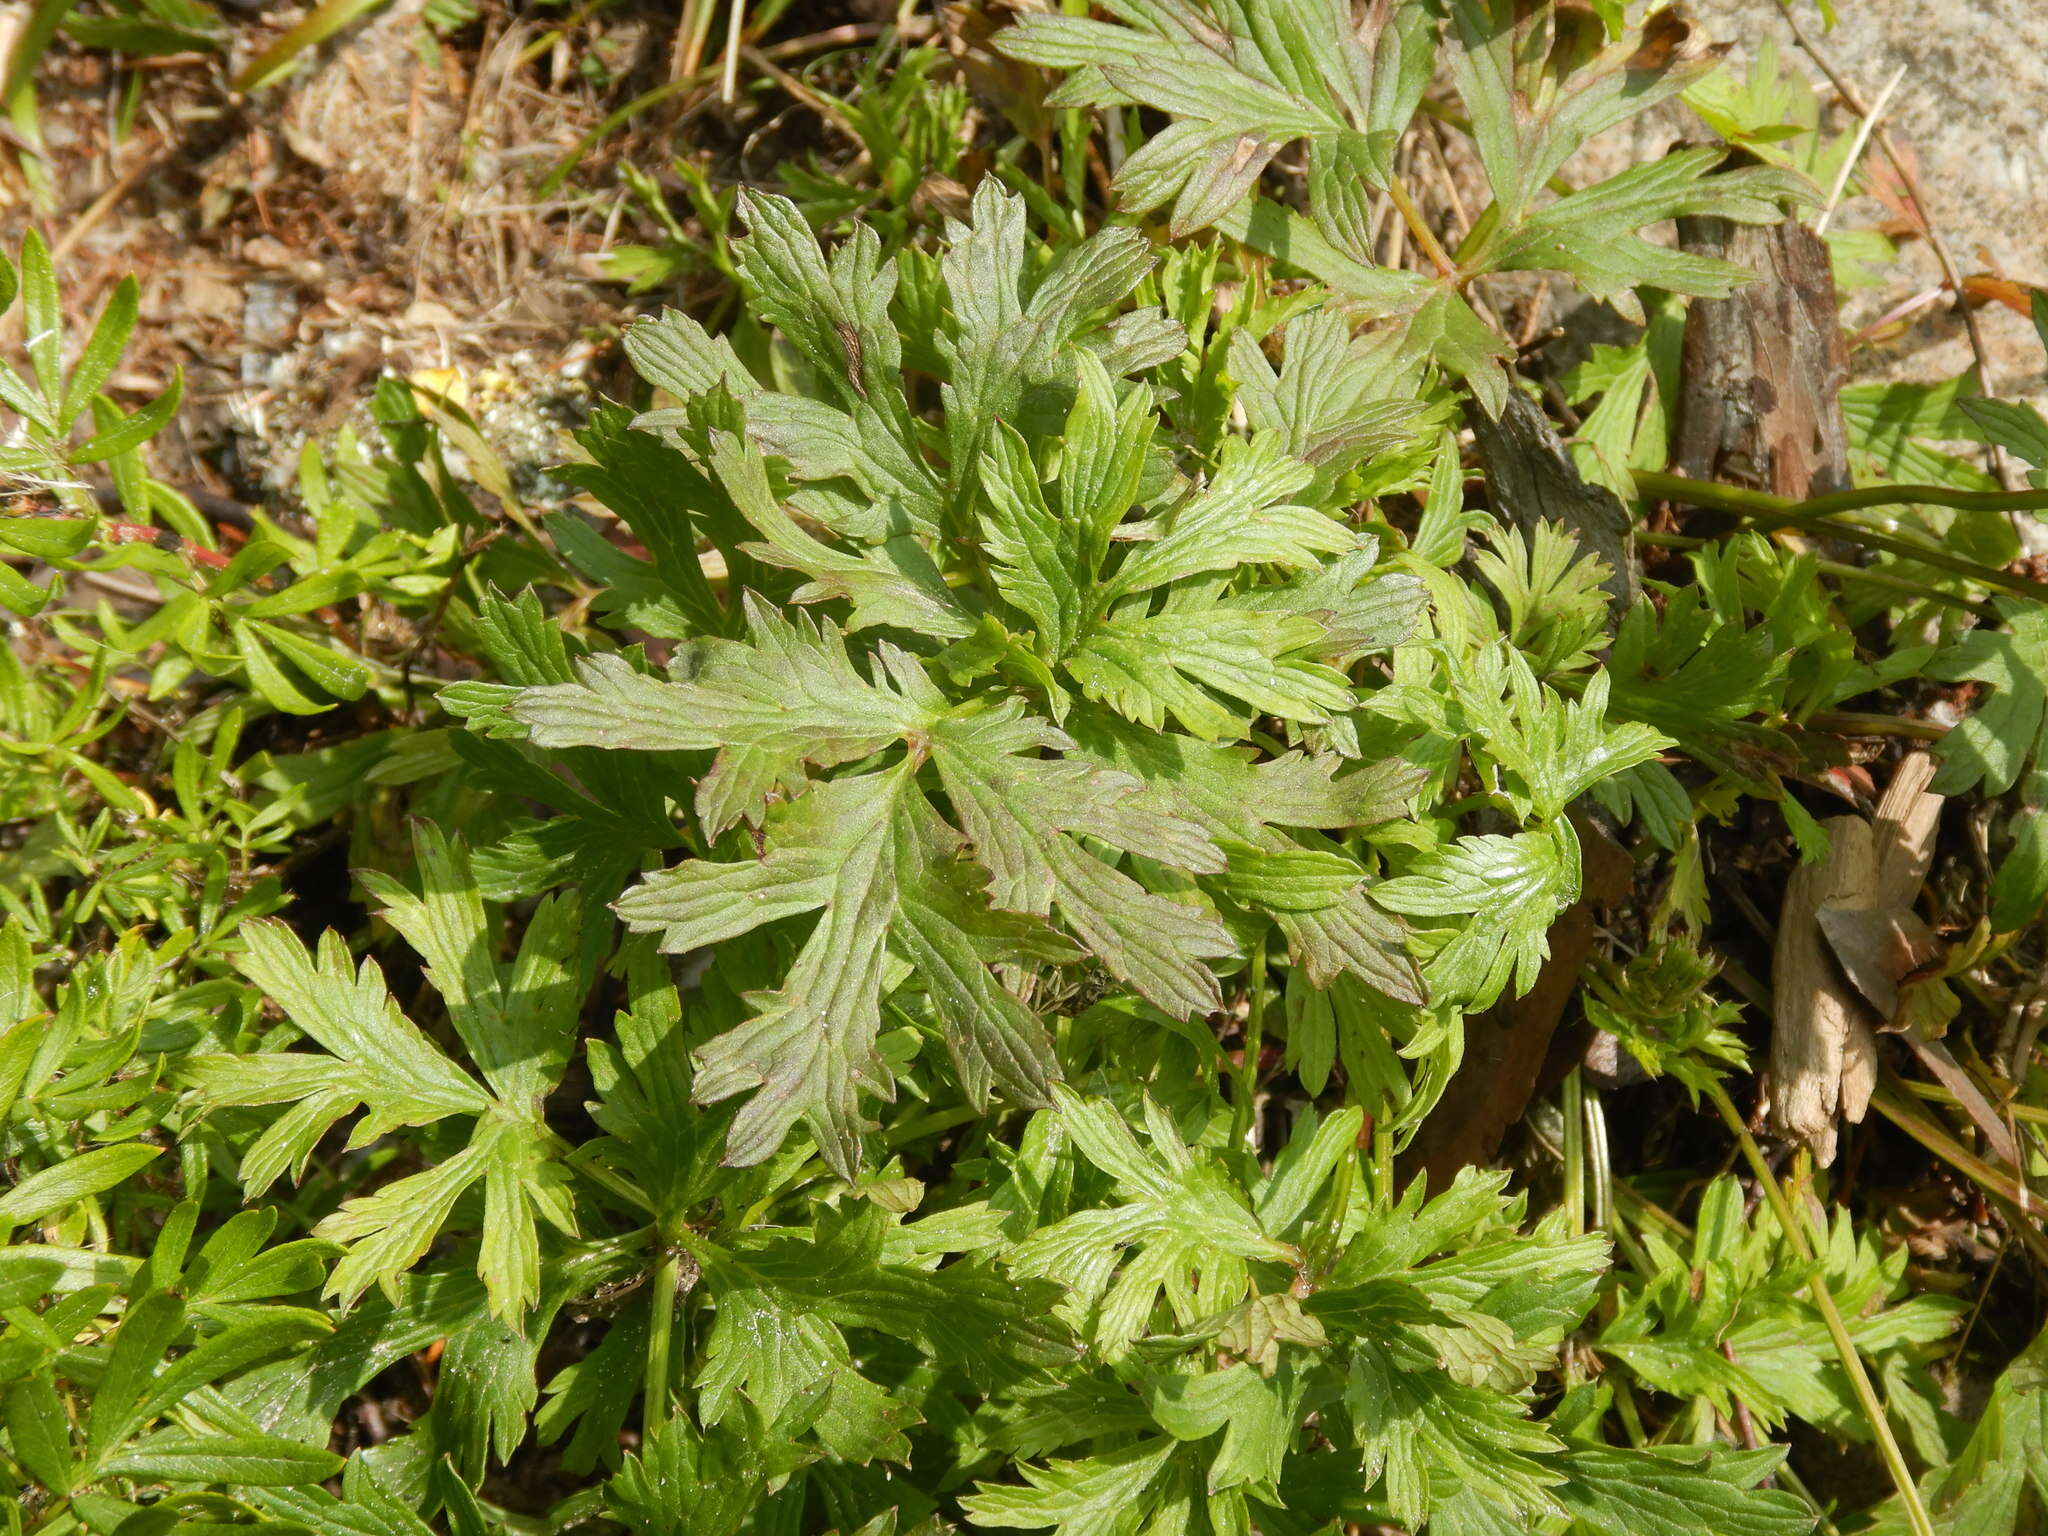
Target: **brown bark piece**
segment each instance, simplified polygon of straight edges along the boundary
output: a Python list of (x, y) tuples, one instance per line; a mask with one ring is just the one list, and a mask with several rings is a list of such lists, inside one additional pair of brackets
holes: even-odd
[(1558, 523), (1576, 535), (1582, 549), (1599, 557), (1611, 570), (1604, 589), (1624, 604), (1634, 601), (1638, 589), (1633, 550), (1633, 516), (1610, 489), (1585, 481), (1541, 408), (1517, 387), (1508, 389), (1506, 406), (1497, 421), (1475, 405), (1466, 412), (1482, 462), (1492, 509), (1506, 523), (1528, 533), (1540, 522)]
[(1731, 261), (1758, 275), (1725, 300), (1693, 300), (1685, 324), (1673, 468), (1689, 477), (1731, 483), (1797, 499), (1849, 488), (1846, 433), (1838, 398), (1849, 372), (1830, 263), (1825, 242), (1794, 218), (1769, 226), (1739, 225), (1718, 217), (1696, 216), (1677, 220), (1680, 247), (1690, 253)]
[(1633, 863), (1626, 851), (1588, 819), (1572, 817), (1584, 853), (1581, 899), (1557, 918), (1548, 934), (1550, 952), (1531, 991), (1467, 1018), (1464, 1058), (1403, 1159), (1403, 1175), (1426, 1172), (1429, 1189), (1444, 1190), (1462, 1167), (1487, 1165), (1495, 1158), (1507, 1129), (1521, 1118), (1538, 1086), (1552, 1040), (1596, 937), (1595, 908), (1614, 905), (1626, 899), (1632, 887)]
[(1834, 1159), (1838, 1117), (1860, 1122), (1876, 1082), (1876, 1055), (1870, 1008), (1829, 954), (1818, 916), (1823, 905), (1875, 888), (1878, 864), (1871, 824), (1859, 816), (1845, 815), (1824, 822), (1832, 844), (1830, 857), (1822, 864), (1801, 864), (1788, 880), (1780, 915), (1773, 962), (1773, 1013), (1770, 1122), (1776, 1134), (1807, 1143), (1824, 1166)]

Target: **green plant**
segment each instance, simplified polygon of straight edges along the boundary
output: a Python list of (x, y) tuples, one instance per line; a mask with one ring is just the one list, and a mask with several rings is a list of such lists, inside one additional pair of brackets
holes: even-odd
[[(1648, 727), (1606, 722), (1598, 679), (1577, 702), (1556, 697), (1472, 610), (1452, 632), (1400, 647), (1392, 683), (1360, 696), (1344, 669), (1414, 633), (1432, 566), (1376, 568), (1377, 541), (1331, 514), (1346, 476), (1431, 425), (1426, 407), (1310, 421), (1285, 384), (1329, 334), (1297, 319), (1260, 431), (1193, 456), (1164, 427), (1147, 368), (1250, 338), (1235, 326), (1201, 339), (1133, 296), (1152, 258), (1127, 232), (1044, 254), (1025, 236), (1022, 206), (988, 185), (933, 268), (861, 234), (827, 258), (789, 204), (750, 196), (735, 259), (752, 301), (807, 364), (814, 397), (768, 392), (696, 324), (676, 316), (632, 333), (635, 359), (678, 403), (642, 420), (659, 438), (593, 428), (584, 479), (645, 533), (650, 561), (613, 582), (637, 626), (685, 637), (663, 677), (599, 650), (575, 661), (534, 609), (494, 604), (501, 667), (522, 635), (530, 682), (457, 684), (441, 697), (502, 753), (524, 737), (581, 779), (588, 763), (640, 780), (637, 800), (694, 777), (684, 862), (631, 883), (615, 905), (627, 925), (677, 955), (716, 947), (699, 1002), (663, 1001), (635, 1072), (606, 1050), (603, 1161), (597, 1199), (639, 1188), (653, 1228), (619, 1239), (659, 1260), (646, 1322), (648, 1412), (705, 1458), (741, 1403), (764, 1469), (894, 1457), (981, 1398), (991, 1451), (1031, 1457), (1022, 1488), (996, 1481), (961, 1506), (975, 1522), (1082, 1529), (1176, 1507), (1203, 1486), (1212, 1524), (1301, 1506), (1345, 1464), (1404, 1522), (1497, 1506), (1508, 1518), (1604, 1518), (1629, 1478), (1677, 1480), (1686, 1499), (1799, 1528), (1796, 1502), (1750, 1490), (1765, 1461), (1579, 1453), (1519, 1395), (1598, 1293), (1597, 1242), (1511, 1238), (1515, 1215), (1478, 1183), (1420, 1214), (1354, 1165), (1364, 1106), (1301, 1124), (1270, 1177), (1250, 1160), (1257, 1073), (1189, 1047), (1188, 1017), (1239, 1011), (1249, 1064), (1280, 995), (1342, 986), (1358, 1061), (1479, 1005), (1532, 980), (1550, 918), (1577, 894), (1570, 801), (1663, 744)], [(342, 1209), (322, 1231), (352, 1244), (340, 1288), (395, 1282), (489, 1157), (461, 1158)], [(394, 908), (478, 1052), (478, 956), (491, 948), (459, 860), (433, 843), (421, 863), (429, 906)], [(974, 1197), (902, 1223), (924, 1193), (896, 1159), (996, 1098), (1039, 1111), (1021, 1164), (991, 1139)], [(1506, 1254), (1580, 1277), (1533, 1312), (1498, 1314), (1490, 1285), (1436, 1291), (1426, 1260), (1492, 1235)], [(315, 1086), (298, 1054), (192, 1068), (221, 1102), (305, 1096), (298, 1138), (355, 1100)], [(292, 976), (254, 974), (334, 1051), (344, 988), (376, 1017), (376, 982), (292, 954)], [(1514, 830), (1467, 836), (1416, 818), (1468, 747)], [(928, 347), (948, 408), (938, 435), (910, 409), (892, 295), (939, 317)], [(901, 1304), (840, 1300), (862, 1266), (931, 1222), (962, 1257), (917, 1287), (885, 1266), (857, 1284)], [(487, 1192), (477, 1266), (511, 1322), (547, 1284), (527, 1217), (523, 1282), (508, 1280)], [(893, 1334), (920, 1365), (894, 1394), (850, 1371), (844, 1327)], [(815, 1213), (762, 1246), (752, 1222), (835, 1183), (870, 1203), (858, 1219)], [(627, 1409), (587, 1368), (559, 1387), (566, 1407), (617, 1422)], [(810, 1314), (835, 1325), (773, 1362), (741, 1342)], [(677, 1412), (672, 1364), (708, 1310), (692, 1415)], [(1336, 1392), (1349, 1429), (1299, 1441), (1299, 1404)], [(597, 848), (621, 829), (585, 812), (563, 829), (594, 879)], [(702, 540), (749, 589), (717, 591), (684, 553)], [(1070, 1284), (1052, 1332), (1023, 1329), (1041, 1286)], [(1036, 1460), (1113, 1425), (1120, 1448), (1075, 1462)], [(410, 1099), (371, 1100), (375, 1125), (448, 1112)], [(647, 1465), (628, 1464), (609, 1497), (631, 1524)], [(1396, 1066), (1382, 1124), (1421, 1118)], [(639, 1106), (656, 1059), (671, 1125)], [(1149, 1083), (1148, 1153), (1124, 1121)], [(1059, 1085), (1098, 1056), (1095, 1094)], [(1320, 467), (1288, 456), (1288, 442), (1325, 444)], [(629, 493), (658, 479), (670, 493), (659, 510)], [(1056, 1049), (1060, 1018), (1095, 1048)], [(1125, 1074), (1156, 1051), (1181, 1070)], [(427, 1083), (424, 1062), (377, 1091)], [(1230, 633), (1182, 617), (1226, 612)]]
[[(0, 604), (40, 622), (54, 646), (107, 672), (140, 666), (140, 700), (161, 701), (198, 674), (241, 682), (269, 709), (309, 716), (399, 682), (398, 672), (333, 639), (342, 606), (364, 594), (422, 606), (446, 581), (427, 572), (457, 556), (463, 521), (480, 530), (483, 521), (459, 490), (445, 499), (417, 472), (389, 498), (407, 510), (385, 528), (344, 490), (333, 493), (317, 450), (302, 459), (301, 486), (311, 525), (303, 536), (259, 515), (237, 548), (223, 549), (223, 534), (177, 489), (148, 475), (142, 451), (178, 406), (179, 380), (144, 409), (128, 415), (99, 391), (113, 371), (136, 318), (136, 288), (131, 278), (116, 289), (75, 362), (65, 370), (59, 299), (47, 250), (32, 232), (25, 242), (19, 295), (30, 334), (33, 385), (0, 366), (0, 393), (21, 418), (23, 432), (3, 453), (18, 494), (35, 500), (0, 521), (0, 549), (49, 573), (42, 586), (10, 565), (0, 565)], [(0, 298), (15, 296), (15, 268), (0, 257)], [(413, 428), (412, 456), (425, 461), (438, 452)], [(89, 412), (94, 430), (81, 444), (73, 438)], [(399, 409), (413, 421), (419, 416), (402, 390)], [(85, 478), (104, 466), (105, 484), (98, 490)], [(145, 585), (138, 593), (119, 574), (132, 571)], [(91, 708), (64, 729), (86, 729)], [(97, 680), (82, 695), (90, 706), (102, 685)]]
[[(1637, 231), (1683, 212), (1768, 223), (1806, 184), (1769, 165), (1718, 172), (1719, 148), (1689, 149), (1542, 201), (1560, 168), (1590, 137), (1684, 90), (1711, 67), (1672, 12), (1657, 12), (1644, 29), (1561, 29), (1550, 6), (1519, 12), (1503, 0), (1461, 0), (1446, 7), (1455, 44), (1446, 51), (1492, 197), (1452, 251), (1422, 219), (1392, 156), (1418, 110), (1438, 58), (1442, 10), (1421, 0), (1404, 0), (1355, 31), (1332, 6), (1261, 16), (1230, 7), (1172, 12), (1110, 6), (1129, 26), (1072, 16), (1026, 15), (1002, 43), (1012, 56), (1075, 71), (1053, 100), (1079, 104), (1146, 104), (1177, 120), (1127, 159), (1117, 177), (1120, 202), (1136, 212), (1171, 204), (1170, 229), (1178, 236), (1218, 223), (1400, 323), (1412, 349), (1462, 381), (1496, 414), (1508, 383), (1500, 364), (1508, 349), (1469, 304), (1468, 289), (1488, 273), (1535, 269), (1567, 272), (1590, 293), (1640, 320), (1639, 286), (1698, 296), (1725, 296), (1746, 274), (1727, 263), (1653, 246)], [(1436, 269), (1433, 277), (1373, 265), (1374, 198), (1396, 209)], [(1284, 148), (1304, 144), (1308, 221), (1254, 195), (1260, 175)]]
[[(0, 1155), (0, 1485), (12, 1530), (731, 1533), (1495, 1533), (2007, 1529), (2038, 1516), (2038, 1346), (2015, 1354), (1975, 1431), (1950, 1414), (1929, 1370), (1956, 1351), (1963, 1269), (1928, 1270), (1804, 1161), (1772, 1162), (1734, 1102), (1753, 1037), (1725, 873), (1830, 857), (1816, 794), (1853, 781), (1836, 731), (1873, 722), (1940, 739), (1941, 778), (2015, 854), (1962, 898), (1980, 932), (1940, 964), (1961, 1013), (1942, 1108), (1981, 1088), (1966, 1033), (2035, 958), (2044, 862), (2017, 800), (2037, 798), (2045, 657), (2007, 518), (2045, 497), (1995, 490), (1932, 444), (1976, 433), (2039, 468), (2039, 418), (1951, 387), (1870, 389), (1848, 401), (1858, 489), (1802, 503), (1664, 473), (1683, 295), (1724, 293), (1742, 274), (1659, 249), (1637, 231), (1682, 209), (1775, 219), (1818, 145), (1771, 128), (1769, 79), (1717, 95), (1681, 31), (1471, 3), (1390, 6), (1363, 43), (1336, 11), (1128, 10), (1134, 27), (1030, 13), (1006, 46), (1065, 67), (1058, 150), (1018, 140), (935, 240), (903, 220), (920, 156), (957, 147), (956, 99), (925, 100), (921, 62), (866, 82), (878, 202), (696, 188), (740, 317), (722, 331), (673, 313), (626, 331), (650, 408), (598, 407), (557, 476), (578, 494), (536, 517), (473, 421), (446, 398), (387, 379), (372, 402), (380, 439), (308, 448), (292, 513), (227, 538), (146, 471), (148, 427), (99, 398), (133, 314), (125, 289), (66, 371), (49, 262), (26, 248), (32, 383), (5, 375), (20, 493), (0, 532), (21, 644), (0, 659)], [(1568, 530), (1479, 511), (1454, 424), (1510, 398), (1488, 277), (1561, 268), (1648, 324), (1563, 386), (1593, 408), (1577, 462), (1621, 497), (1691, 498), (1734, 525), (1639, 574), (1590, 556)], [(1478, 1032), (1518, 1026), (1584, 961), (1580, 1011), (1650, 1077), (1660, 1149), (1630, 1166), (1584, 1071), (1532, 1107), (1527, 1187), (1475, 1167), (1432, 1181), (1409, 1168)], [(1688, 88), (1780, 163), (1729, 173), (1693, 150), (1583, 190), (1552, 183), (1591, 131)], [(2021, 1226), (2046, 1112), (2029, 1040), (2010, 1044), (2013, 1167), (1883, 1090), (1879, 1106)], [(1397, 170), (1418, 113), (1470, 128), (1494, 203), (1446, 239)], [(1085, 234), (1091, 102), (1135, 214), (1170, 204), (1166, 249), (1115, 215)], [(1820, 1487), (1794, 1428), (1877, 1448), (1892, 1495)], [(1645, 912), (1588, 915), (1584, 853), (1624, 839)], [(1433, 271), (1370, 266), (1382, 199)], [(1953, 730), (1913, 715), (1955, 683), (1978, 691)], [(1786, 528), (1864, 542), (1860, 564), (1792, 546)], [(1253, 190), (1297, 156), (1306, 213)], [(116, 571), (147, 578), (106, 604), (81, 596)], [(1138, 143), (1139, 106), (1177, 119)]]

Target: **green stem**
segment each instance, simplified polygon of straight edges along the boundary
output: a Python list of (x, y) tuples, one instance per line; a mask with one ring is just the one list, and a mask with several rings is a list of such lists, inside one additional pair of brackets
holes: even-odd
[(1417, 242), (1442, 277), (1454, 276), (1457, 272), (1457, 266), (1429, 226), (1398, 175), (1389, 179), (1387, 190), (1389, 197)]
[(1337, 1163), (1328, 1213), (1307, 1245), (1307, 1270), (1312, 1282), (1319, 1282), (1334, 1261), (1341, 1241), (1356, 1180), (1359, 1155), (1356, 1148)]
[(1617, 1372), (1613, 1377), (1615, 1407), (1622, 1420), (1625, 1433), (1632, 1448), (1643, 1449), (1649, 1442), (1629, 1381), (1625, 1374)]
[(545, 1139), (557, 1158), (630, 1206), (651, 1214), (653, 1206), (648, 1196), (628, 1179), (604, 1166), (599, 1159), (555, 1132), (544, 1129)]
[(654, 1275), (650, 1309), (650, 1327), (645, 1365), (643, 1419), (649, 1431), (670, 1419), (671, 1344), (676, 1306), (678, 1274), (678, 1251), (663, 1240), (662, 1257)]
[[(1607, 1230), (1619, 1229), (1614, 1212), (1614, 1180), (1603, 1100), (1597, 1087), (1582, 1087), (1585, 1144), (1589, 1177), (1589, 1219), (1593, 1228)], [(1576, 1068), (1572, 1076), (1581, 1076)]]
[(1232, 1147), (1245, 1148), (1252, 1133), (1259, 1061), (1263, 1046), (1264, 1022), (1264, 996), (1266, 973), (1266, 941), (1263, 934), (1254, 946), (1247, 974), (1249, 986), (1245, 1034), (1240, 1063), (1234, 1079)]
[(1696, 1236), (1693, 1228), (1635, 1189), (1625, 1180), (1615, 1180), (1612, 1189), (1618, 1206), (1626, 1207), (1632, 1221), (1640, 1227), (1657, 1226), (1667, 1238), (1689, 1243)]
[(1615, 1219), (1608, 1230), (1616, 1246), (1632, 1268), (1645, 1277), (1655, 1274), (1656, 1265), (1632, 1228), (1646, 1225), (1641, 1210), (1628, 1201), (1626, 1184), (1617, 1182), (1614, 1187), (1618, 1196), (1617, 1207), (1628, 1209), (1628, 1219)]
[(1823, 558), (1817, 562), (1820, 572), (1840, 580), (1850, 580), (1899, 592), (1917, 599), (1972, 612), (1982, 618), (1995, 622), (1998, 617), (1996, 610), (1989, 605), (1930, 587), (1884, 570), (1856, 566)]
[[(1821, 559), (1817, 566), (1822, 573), (1843, 580), (1852, 580), (1901, 592), (1918, 599), (1972, 612), (1985, 619), (1995, 621), (1998, 616), (1993, 607), (1888, 572)], [(1648, 529), (1638, 528), (1633, 535), (1636, 543), (1684, 551), (1702, 549), (1714, 540)]]
[(2013, 492), (1971, 492), (1933, 484), (1895, 484), (1861, 487), (1800, 500), (1751, 489), (1661, 472), (1637, 471), (1633, 476), (1639, 493), (1647, 497), (1688, 502), (1698, 506), (1763, 515), (1795, 514), (1817, 517), (1884, 506), (1935, 505), (1961, 510), (1996, 511), (2048, 511), (2048, 489)]
[(1575, 1067), (1564, 1079), (1561, 1096), (1563, 1127), (1564, 1206), (1568, 1226), (1573, 1235), (1582, 1235), (1586, 1230), (1586, 1156), (1583, 1111), (1583, 1084), (1579, 1070)]
[(1815, 727), (1844, 735), (1891, 736), (1934, 742), (1942, 741), (1949, 733), (1949, 727), (1934, 722), (1870, 713), (1838, 711), (1817, 711), (1805, 722)]
[(1765, 528), (1794, 527), (1825, 536), (1835, 536), (2040, 601), (2048, 601), (2048, 585), (1953, 557), (1941, 551), (1859, 525), (1832, 521), (1837, 514), (1881, 506), (1935, 505), (1960, 510), (2005, 512), (2048, 511), (2048, 491), (2004, 492), (1967, 492), (1934, 485), (1895, 485), (1859, 488), (1800, 501), (1759, 491), (1646, 470), (1633, 475), (1636, 491), (1642, 497), (1673, 501), (1734, 514)]
[(1881, 1402), (1826, 1283), (1824, 1267), (1782, 1187), (1721, 1083), (1709, 1080), (1705, 1089), (1726, 1125), (1736, 1137), (1741, 1150), (1797, 1258), (1808, 1267), (1808, 1289), (1822, 1316), (1904, 1508), (1908, 1524), (1916, 1536), (1936, 1536)]
[(1396, 1201), (1393, 1135), (1376, 1125), (1373, 1134), (1373, 1149), (1376, 1209), (1390, 1210)]
[(728, 106), (736, 99), (738, 66), (745, 15), (744, 0), (728, 0), (728, 21), (726, 47), (722, 61), (720, 101)]
[[(1918, 1098), (1948, 1107), (1960, 1107), (1960, 1102), (1950, 1090), (1937, 1084), (1902, 1080), (1901, 1086)], [(2018, 1121), (2048, 1125), (2048, 1109), (2019, 1103), (2004, 1105)]]

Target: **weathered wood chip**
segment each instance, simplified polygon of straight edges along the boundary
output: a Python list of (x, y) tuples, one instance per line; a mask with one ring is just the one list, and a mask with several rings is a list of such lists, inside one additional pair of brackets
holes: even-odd
[(1933, 755), (1919, 751), (1901, 759), (1877, 805), (1871, 833), (1875, 875), (1867, 889), (1855, 889), (1826, 902), (1818, 912), (1819, 924), (1845, 974), (1874, 1006), (1880, 1031), (1905, 1027), (1898, 1017), (1900, 984), (1939, 960), (1943, 947), (1913, 909), (1930, 869), (1944, 797), (1926, 791), (1935, 769)]
[(1875, 825), (1880, 878), (1873, 905), (1888, 906), (1909, 905), (1916, 900), (1931, 870), (1937, 829), (1946, 798), (1926, 790), (1938, 767), (1931, 752), (1914, 752), (1900, 760), (1876, 808)]
[(1819, 910), (1829, 902), (1875, 886), (1877, 867), (1871, 824), (1859, 816), (1844, 815), (1823, 822), (1833, 843), (1827, 862), (1801, 865), (1788, 880), (1774, 949), (1770, 1124), (1775, 1134), (1807, 1143), (1823, 1165), (1833, 1162), (1839, 1120), (1861, 1121), (1875, 1086), (1876, 1059), (1871, 1010), (1830, 954), (1819, 921)]
[(1860, 1122), (1876, 1082), (1876, 1032), (1897, 1027), (1900, 985), (1941, 958), (1942, 945), (1912, 909), (1931, 867), (1943, 797), (1926, 791), (1935, 767), (1931, 754), (1915, 752), (1899, 762), (1872, 819), (1841, 815), (1824, 823), (1832, 839), (1831, 857), (1821, 866), (1801, 866), (1788, 881), (1774, 954), (1771, 1125), (1779, 1134), (1806, 1142), (1824, 1164), (1833, 1159), (1838, 1121)]

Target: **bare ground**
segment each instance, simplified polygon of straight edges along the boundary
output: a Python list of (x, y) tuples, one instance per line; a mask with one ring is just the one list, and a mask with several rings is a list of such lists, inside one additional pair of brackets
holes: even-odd
[[(677, 91), (595, 138), (607, 115), (677, 78), (675, 9), (656, 5), (561, 8), (492, 3), (462, 31), (438, 37), (421, 17), (422, 0), (401, 0), (325, 47), (285, 83), (245, 98), (229, 88), (235, 70), (298, 18), (300, 8), (274, 7), (261, 22), (238, 21), (227, 54), (183, 54), (134, 71), (60, 41), (45, 58), (38, 84), (49, 188), (38, 197), (15, 149), (0, 152), (0, 246), (14, 251), (31, 225), (51, 243), (71, 323), (84, 325), (124, 274), (142, 282), (141, 321), (113, 393), (131, 402), (154, 394), (182, 366), (187, 404), (156, 450), (161, 471), (190, 491), (242, 501), (260, 501), (286, 487), (301, 443), (341, 425), (382, 374), (432, 372), (539, 400), (540, 410), (499, 410), (515, 457), (546, 460), (557, 451), (545, 424), (565, 398), (624, 388), (615, 340), (623, 322), (655, 302), (691, 304), (690, 283), (644, 300), (604, 276), (600, 258), (616, 244), (656, 233), (616, 172), (626, 160), (675, 185), (665, 168), (676, 155), (728, 162), (765, 136), (845, 155), (809, 112), (744, 65), (735, 103), (717, 101), (717, 85)], [(832, 70), (880, 26), (845, 5), (797, 5), (759, 43), (794, 69)], [(573, 173), (555, 190), (538, 191), (550, 171), (593, 136)], [(132, 124), (117, 132), (124, 90), (138, 91)], [(0, 35), (23, 6), (0, 7)]]
[[(192, 493), (253, 503), (285, 492), (300, 445), (346, 421), (380, 374), (430, 372), (494, 396), (492, 430), (515, 463), (546, 463), (581, 399), (627, 388), (615, 340), (623, 322), (655, 303), (704, 304), (718, 288), (715, 274), (639, 299), (601, 270), (606, 251), (660, 234), (619, 173), (631, 164), (674, 192), (673, 158), (690, 157), (723, 179), (773, 180), (784, 157), (816, 151), (827, 165), (855, 166), (858, 148), (806, 99), (804, 82), (843, 91), (865, 44), (894, 13), (885, 0), (797, 3), (743, 56), (731, 104), (714, 83), (680, 84), (688, 60), (675, 6), (648, 3), (562, 7), (487, 0), (474, 23), (443, 37), (426, 25), (423, 0), (400, 0), (324, 47), (284, 83), (244, 98), (229, 87), (238, 69), (302, 15), (304, 7), (235, 8), (226, 52), (185, 54), (132, 69), (59, 41), (38, 80), (50, 186), (39, 198), (17, 152), (0, 146), (0, 243), (11, 250), (32, 223), (56, 246), (68, 311), (83, 320), (127, 272), (143, 282), (142, 324), (115, 393), (142, 399), (184, 368), (187, 406), (159, 446), (159, 469)], [(1866, 102), (1905, 63), (1886, 118), (1926, 189), (1926, 219), (1973, 296), (1977, 346), (1943, 286), (1942, 266), (1900, 190), (1853, 201), (1842, 213), (1899, 237), (1901, 258), (1878, 287), (1853, 297), (1847, 319), (1866, 330), (1854, 359), (1859, 377), (1945, 377), (1983, 355), (1995, 389), (2028, 396), (2048, 391), (2023, 285), (2048, 280), (2048, 140), (2020, 117), (2048, 52), (2048, 11), (2028, 0), (1953, 6), (1955, 26), (1932, 26), (1916, 7), (1860, 0), (1837, 32), (1813, 39)], [(1755, 0), (1704, 0), (1702, 24), (1746, 68), (1769, 37), (1789, 67), (1816, 73), (1774, 7)], [(1610, 170), (1700, 131), (1676, 106), (1649, 115), (1587, 153)], [(1502, 316), (1526, 346), (1559, 324), (1551, 292), (1538, 283)], [(1434, 160), (1472, 208), (1483, 194), (1454, 144)], [(1600, 333), (1599, 314), (1565, 319), (1567, 349)], [(1853, 121), (1836, 90), (1820, 82), (1831, 128)], [(669, 93), (600, 133), (607, 117), (659, 88)], [(14, 0), (0, 6), (0, 47), (27, 12)], [(582, 144), (586, 152), (557, 188), (546, 178)]]

